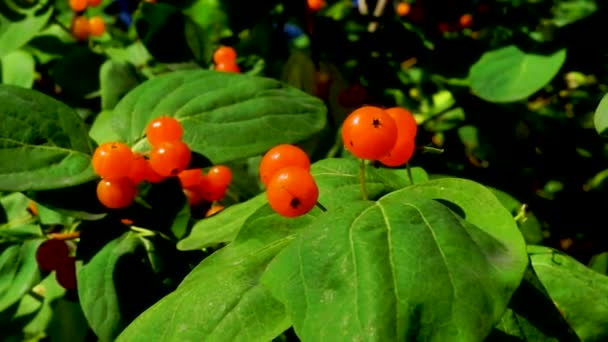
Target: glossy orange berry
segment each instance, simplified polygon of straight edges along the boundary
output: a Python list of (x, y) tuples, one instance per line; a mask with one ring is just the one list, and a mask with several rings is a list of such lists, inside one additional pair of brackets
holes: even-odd
[(133, 163), (129, 177), (136, 185), (143, 181), (146, 181), (150, 183), (157, 183), (165, 179), (165, 177), (159, 175), (151, 168), (149, 164), (149, 160), (142, 154), (134, 152), (134, 159)]
[(411, 9), (411, 7), (409, 3), (405, 2), (401, 2), (397, 5), (396, 10), (397, 14), (400, 16), (405, 16), (409, 14)]
[(60, 285), (64, 288), (69, 291), (74, 291), (77, 289), (76, 266), (76, 261), (74, 257), (68, 257), (68, 260), (61, 264), (56, 270), (55, 276), (58, 283)]
[(209, 217), (214, 215), (218, 213), (224, 209), (225, 207), (221, 205), (217, 204), (215, 205), (214, 205), (206, 212), (205, 217)]
[(369, 106), (364, 106), (352, 112), (345, 120), (342, 129), (342, 137), (345, 148), (358, 158), (372, 160), (377, 160), (388, 154), (395, 144), (397, 139), (397, 126), (394, 119), (385, 111), (379, 107)]
[(130, 178), (124, 177), (126, 178), (122, 178), (111, 180), (103, 179), (98, 183), (97, 190), (97, 197), (101, 204), (108, 208), (113, 209), (126, 208), (134, 202), (137, 193), (136, 186)]
[(102, 36), (105, 32), (106, 28), (105, 26), (105, 22), (103, 18), (99, 16), (94, 16), (89, 19), (89, 26), (90, 34), (94, 36)]
[(207, 173), (207, 177), (209, 181), (221, 187), (228, 187), (232, 180), (232, 172), (230, 168), (224, 165), (215, 165), (209, 169)]
[(85, 10), (87, 8), (88, 2), (87, 0), (69, 0), (69, 5), (72, 10), (76, 12), (81, 12)]
[(395, 121), (397, 125), (397, 139), (395, 144), (388, 154), (378, 160), (383, 164), (392, 167), (400, 166), (408, 162), (414, 154), (415, 148), (415, 139), (417, 132), (417, 124), (412, 114), (408, 111), (400, 107), (395, 107), (385, 110)]
[(218, 63), (220, 64), (216, 64), (214, 69), (218, 71), (223, 72), (240, 73), (240, 69), (238, 65), (235, 63)]
[(315, 12), (321, 10), (326, 5), (325, 0), (307, 0), (308, 7), (311, 11)]
[(90, 27), (88, 19), (82, 16), (79, 16), (74, 18), (72, 22), (71, 31), (75, 38), (80, 41), (84, 41), (85, 40), (89, 37), (90, 33)]
[(200, 187), (193, 187), (191, 188), (186, 188), (182, 189), (183, 192), (190, 205), (193, 206), (198, 204), (202, 202), (204, 198), (203, 197)]
[(95, 7), (100, 5), (103, 1), (104, 0), (88, 0), (87, 2), (89, 7), (90, 6)]
[(319, 191), (315, 181), (309, 171), (303, 168), (295, 166), (291, 166), (282, 169), (275, 173), (268, 184), (266, 191), (266, 196), (269, 204), (272, 209), (279, 214), (286, 217), (295, 217), (303, 215), (310, 211), (315, 205), (318, 199)]
[(219, 201), (224, 197), (227, 191), (227, 186), (220, 184), (216, 183), (205, 174), (199, 186), (199, 190), (203, 199), (209, 202)]
[(460, 26), (463, 28), (469, 28), (473, 26), (473, 16), (470, 14), (463, 14), (459, 19)]
[(160, 116), (151, 121), (146, 127), (146, 136), (151, 145), (154, 146), (160, 144), (164, 142), (181, 140), (183, 136), (183, 128), (181, 124), (178, 120), (173, 117), (169, 116)]
[(213, 57), (212, 57), (215, 64), (223, 64), (221, 63), (230, 64), (235, 64), (237, 56), (237, 54), (234, 48), (227, 46), (221, 46), (214, 52)]
[(178, 173), (178, 178), (183, 189), (188, 189), (193, 188), (199, 185), (203, 178), (203, 173), (201, 169), (187, 169), (189, 170), (184, 170)]
[(63, 240), (54, 239), (46, 240), (40, 244), (36, 252), (36, 260), (41, 270), (48, 272), (55, 270), (63, 263), (65, 263), (69, 256), (70, 251), (67, 243)]
[(158, 174), (165, 177), (175, 176), (187, 168), (191, 160), (191, 151), (187, 144), (181, 141), (166, 141), (155, 146), (151, 152), (149, 162), (152, 169)]
[(305, 151), (295, 145), (285, 144), (280, 144), (270, 149), (263, 157), (260, 163), (259, 169), (259, 173), (262, 183), (267, 186), (274, 174), (281, 169), (290, 166), (296, 166), (304, 169), (308, 171), (310, 170), (310, 161), (308, 156)]
[(106, 142), (98, 146), (95, 151), (92, 158), (92, 165), (96, 174), (105, 179), (116, 179), (125, 177), (129, 177), (131, 173), (131, 169), (135, 159), (133, 153), (128, 145), (120, 142)]

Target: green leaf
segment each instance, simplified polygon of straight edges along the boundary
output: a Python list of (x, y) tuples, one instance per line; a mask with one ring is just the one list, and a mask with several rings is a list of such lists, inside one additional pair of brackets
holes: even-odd
[(562, 49), (549, 55), (527, 54), (514, 45), (511, 45), (487, 52), (471, 67), (469, 76), (472, 92), (486, 101), (495, 102), (511, 102), (523, 100), (541, 89), (551, 81), (556, 75), (565, 61), (566, 55), (566, 49)]
[(53, 1), (36, 1), (34, 7), (26, 6), (19, 7), (20, 1), (9, 0), (7, 1), (0, 1), (0, 58), (21, 47), (36, 35), (46, 24), (50, 17), (53, 7)]
[[(150, 262), (147, 258), (147, 252), (142, 239), (132, 232), (126, 232), (106, 245), (89, 260), (79, 267), (77, 275), (78, 281), (78, 293), (85, 317), (98, 338), (102, 341), (113, 341), (124, 328), (135, 318), (163, 295), (159, 282), (152, 271)], [(104, 229), (100, 225), (98, 229)]]
[(112, 110), (121, 98), (140, 83), (140, 80), (136, 70), (130, 63), (124, 61), (108, 60), (101, 65), (99, 79), (100, 79), (102, 110)]
[(249, 217), (266, 203), (266, 199), (265, 194), (261, 194), (247, 201), (227, 207), (219, 213), (213, 216), (198, 221), (193, 227), (189, 236), (183, 239), (177, 244), (177, 248), (184, 251), (201, 249), (218, 245), (218, 244), (231, 242), (235, 238), (245, 222)]
[[(486, 337), (502, 315), (512, 294), (521, 280), (527, 261), (523, 239), (515, 240), (509, 236), (519, 232), (511, 217), (491, 193), (480, 185), (464, 184), (460, 188), (470, 193), (460, 197), (454, 192), (458, 187), (447, 183), (425, 186), (429, 182), (391, 193), (376, 202), (352, 202), (324, 213), (273, 260), (261, 280), (286, 307), (301, 340), (330, 341), (376, 340), (381, 341), (423, 340), (428, 341), (479, 341)], [(467, 212), (467, 222), (438, 201), (433, 200), (435, 187), (445, 191)], [(473, 208), (480, 213), (468, 217), (469, 210)], [(514, 250), (510, 245), (515, 242), (517, 246)], [(523, 250), (523, 254), (513, 253)]]
[(594, 118), (594, 124), (597, 132), (602, 136), (608, 136), (608, 94), (603, 96), (603, 97), (595, 111)]
[(592, 257), (589, 263), (589, 267), (594, 270), (600, 273), (601, 274), (608, 275), (608, 252), (604, 252), (597, 254)]
[(19, 243), (0, 243), (0, 313), (17, 302), (32, 288), (40, 282), (40, 272), (35, 257), (37, 249), (42, 240), (31, 240)]
[[(105, 60), (105, 56), (95, 52), (91, 49), (85, 46), (76, 45), (67, 48), (62, 57), (55, 63), (53, 63), (49, 73), (53, 79), (62, 90), (64, 92), (75, 97), (84, 97), (100, 89), (100, 69)], [(77, 69), (78, 75), (76, 78), (74, 74)]]
[(105, 142), (112, 141), (119, 141), (120, 137), (117, 135), (112, 126), (113, 114), (111, 110), (103, 110), (96, 116), (94, 121), (90, 128), (89, 133), (90, 137), (98, 144)]
[(31, 54), (25, 52), (20, 50), (17, 50), (5, 55), (0, 59), (2, 82), (4, 84), (8, 84), (27, 88), (31, 88), (34, 82), (35, 74), (35, 61)]
[(6, 85), (0, 85), (0, 102), (4, 108), (0, 117), (3, 124), (0, 134), (0, 160), (12, 162), (0, 164), (0, 191), (48, 190), (76, 185), (94, 179), (95, 175), (90, 165), (90, 156), (92, 152), (92, 142), (89, 137), (84, 123), (77, 113), (64, 104), (48, 96), (35, 91)]
[(569, 256), (551, 248), (540, 246), (529, 246), (528, 249), (534, 270), (555, 304), (580, 338), (584, 341), (606, 341), (608, 337), (608, 277), (597, 272), (585, 266)]
[(44, 334), (55, 312), (57, 300), (65, 295), (66, 290), (57, 283), (55, 274), (51, 273), (39, 284), (31, 290), (42, 298), (42, 306), (35, 317), (23, 327), (23, 331), (26, 336), (35, 336)]
[(118, 341), (192, 341), (245, 341), (250, 342), (271, 340), (280, 334), (290, 326), (290, 322), (281, 303), (276, 300), (258, 281), (271, 259), (293, 239), (293, 235), (309, 224), (315, 218), (309, 214), (295, 219), (279, 217), (267, 204), (250, 216), (235, 241), (204, 260), (185, 278), (176, 291), (171, 293), (141, 315), (119, 336)]
[(0, 197), (0, 227), (19, 225), (26, 223), (33, 218), (27, 210), (29, 199), (21, 193), (17, 192), (13, 192)]
[[(178, 243), (178, 249), (183, 250), (195, 250), (231, 242), (241, 228), (246, 218), (266, 203), (265, 192), (249, 200), (227, 208), (215, 216), (201, 220), (195, 224), (190, 235)], [(322, 159), (311, 166), (311, 173), (315, 179), (320, 190), (319, 202), (330, 210), (347, 202), (362, 198), (359, 177), (359, 164), (357, 160), (338, 158)], [(366, 185), (369, 198), (377, 198), (391, 191), (400, 189), (410, 184), (406, 169), (389, 169), (366, 166)], [(422, 168), (414, 167), (412, 171), (415, 183), (425, 182), (429, 177)]]
[(130, 144), (140, 143), (139, 149), (145, 148), (144, 134), (145, 128), (149, 121), (162, 114), (174, 116), (181, 122), (184, 128), (184, 140), (192, 150), (205, 156), (216, 164), (260, 154), (279, 143), (294, 143), (309, 137), (322, 129), (326, 122), (326, 109), (321, 101), (298, 90), (287, 86), (273, 79), (203, 70), (182, 70), (163, 75), (144, 82), (121, 100), (113, 112), (115, 131), (122, 140)]
[[(533, 213), (529, 212), (525, 212), (525, 215), (522, 219), (517, 221), (517, 225), (522, 233), (524, 238), (528, 244), (536, 244), (541, 243), (544, 239), (542, 232), (542, 228), (540, 223)], [(504, 192), (494, 188), (488, 187), (494, 194), (497, 198), (510, 213), (516, 217), (522, 209), (522, 203), (520, 202), (512, 196)]]

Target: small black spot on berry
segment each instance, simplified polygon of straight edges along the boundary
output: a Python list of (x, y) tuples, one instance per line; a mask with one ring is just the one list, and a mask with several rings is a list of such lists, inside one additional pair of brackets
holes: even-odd
[(301, 202), (297, 197), (294, 197), (290, 202), (290, 206), (295, 209), (296, 209), (300, 206)]
[(379, 119), (375, 118), (374, 118), (372, 122), (373, 127), (375, 128), (379, 128), (381, 125), (381, 121)]
[(172, 169), (170, 174), (173, 176), (175, 176), (179, 174), (179, 169), (175, 168), (177, 169)]
[(350, 140), (349, 143), (351, 147), (355, 145), (354, 144), (352, 140)]

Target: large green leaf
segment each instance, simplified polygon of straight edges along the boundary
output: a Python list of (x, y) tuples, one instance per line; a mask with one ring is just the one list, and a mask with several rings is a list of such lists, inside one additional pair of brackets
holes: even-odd
[(0, 115), (0, 160), (6, 161), (0, 164), (0, 191), (43, 190), (68, 187), (86, 182), (95, 178), (90, 162), (92, 151), (92, 144), (84, 123), (77, 113), (63, 103), (36, 91), (0, 84), (0, 103), (2, 103), (2, 111)]
[(40, 272), (35, 257), (37, 249), (42, 240), (28, 240), (28, 241), (16, 243), (0, 243), (0, 312), (2, 312), (10, 306), (16, 303), (32, 288), (40, 282)]
[[(534, 214), (530, 212), (525, 212), (524, 208), (525, 216), (518, 220), (517, 223), (527, 243), (532, 244), (537, 244), (542, 242), (544, 238), (543, 236), (541, 224)], [(500, 190), (493, 188), (489, 188), (508, 211), (516, 216), (521, 212), (523, 204), (515, 198), (509, 194)]]
[(114, 110), (114, 129), (123, 140), (131, 144), (142, 143), (136, 148), (141, 149), (145, 148), (144, 135), (145, 128), (149, 121), (162, 114), (175, 116), (184, 126), (184, 141), (196, 152), (203, 154), (216, 164), (259, 154), (279, 143), (292, 143), (304, 139), (321, 130), (326, 122), (326, 109), (321, 101), (298, 90), (287, 86), (273, 79), (203, 70), (184, 70), (170, 73), (148, 80), (133, 90), (120, 101)]
[(511, 102), (525, 99), (542, 88), (553, 79), (565, 61), (566, 55), (566, 48), (549, 55), (539, 55), (524, 52), (514, 45), (511, 45), (487, 52), (471, 68), (469, 78), (473, 93), (487, 101), (496, 102)]
[(99, 77), (100, 81), (102, 108), (104, 110), (112, 110), (121, 98), (140, 83), (140, 79), (134, 66), (125, 61), (115, 60), (108, 60), (101, 65)]
[[(78, 293), (85, 316), (91, 327), (101, 341), (113, 341), (124, 328), (136, 317), (162, 296), (158, 280), (153, 273), (143, 240), (134, 233), (126, 232), (106, 245), (89, 260), (78, 269)], [(101, 225), (95, 228), (103, 229)]]
[(177, 289), (145, 312), (139, 317), (119, 336), (118, 341), (134, 342), (139, 341), (244, 341), (248, 342), (272, 340), (291, 325), (284, 308), (259, 282), (259, 278), (275, 255), (293, 239), (294, 234), (309, 224), (315, 218), (310, 214), (294, 219), (280, 217), (266, 205), (250, 216), (235, 241), (201, 262), (184, 280)]
[[(182, 250), (194, 250), (232, 241), (249, 215), (265, 204), (266, 200), (265, 194), (261, 194), (249, 200), (230, 207), (213, 217), (201, 220), (195, 224), (190, 235), (178, 243), (178, 248)], [(322, 159), (311, 166), (311, 173), (314, 177), (320, 190), (319, 202), (323, 204), (329, 210), (346, 202), (361, 199), (361, 191), (359, 173), (359, 164), (357, 160), (341, 158)], [(410, 184), (406, 170), (400, 169), (375, 168), (367, 165), (366, 170), (366, 185), (368, 196), (373, 199), (392, 191), (400, 189)], [(425, 181), (429, 178), (423, 169), (414, 167), (412, 173), (415, 183), (420, 183)]]
[[(524, 243), (512, 218), (488, 190), (474, 183), (453, 184), (429, 182), (392, 193), (375, 202), (351, 202), (324, 214), (276, 257), (262, 278), (262, 282), (285, 304), (300, 339), (318, 341), (398, 341), (411, 340), (440, 341), (479, 341), (486, 337), (502, 315), (513, 292), (521, 282), (527, 259)], [(438, 201), (434, 200), (434, 189), (442, 190), (466, 212), (466, 221)], [(457, 191), (468, 191), (467, 195), (459, 196)]]
[(606, 136), (608, 132), (608, 94), (603, 96), (603, 97), (595, 111), (594, 120), (594, 124), (597, 132), (602, 136)]
[(608, 277), (592, 270), (565, 254), (547, 247), (539, 246), (529, 246), (528, 249), (533, 267), (540, 280), (555, 304), (565, 318), (570, 324), (582, 341), (608, 341)]
[(51, 15), (53, 6), (52, 5), (53, 1), (47, 0), (33, 1), (4, 0), (0, 2), (0, 57), (10, 53), (19, 48), (35, 36), (45, 26)]
[(35, 61), (31, 54), (20, 50), (16, 50), (0, 58), (1, 72), (1, 83), (14, 85), (26, 88), (31, 88), (34, 82), (35, 74)]

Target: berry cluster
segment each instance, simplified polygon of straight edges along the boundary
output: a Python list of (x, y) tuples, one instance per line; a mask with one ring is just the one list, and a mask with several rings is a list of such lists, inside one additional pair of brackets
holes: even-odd
[(237, 54), (234, 48), (227, 46), (221, 46), (214, 52), (213, 56), (213, 60), (215, 64), (214, 70), (226, 72), (240, 73), (240, 68), (236, 62)]
[(187, 169), (190, 163), (192, 154), (188, 145), (182, 141), (183, 127), (175, 118), (168, 116), (160, 116), (150, 122), (146, 127), (145, 133), (152, 150), (145, 154), (133, 152), (127, 144), (120, 142), (106, 142), (97, 147), (92, 158), (92, 165), (95, 172), (102, 178), (97, 187), (97, 196), (100, 202), (108, 208), (114, 209), (125, 208), (133, 203), (137, 194), (137, 185), (143, 181), (151, 183), (157, 183), (169, 177), (178, 177), (184, 192), (190, 203), (194, 205), (204, 200), (211, 202), (219, 200), (224, 196), (232, 178), (232, 173), (228, 167), (220, 165), (212, 167), (206, 175), (199, 169)]
[(378, 161), (386, 166), (393, 167), (404, 165), (410, 160), (415, 150), (415, 139), (417, 132), (417, 124), (412, 114), (408, 111), (400, 107), (393, 107), (385, 110), (374, 106), (364, 106), (352, 112), (345, 120), (342, 129), (342, 138), (346, 149), (357, 157), (362, 159)]
[(58, 282), (61, 286), (68, 290), (76, 290), (76, 277), (75, 258), (70, 255), (70, 250), (68, 244), (63, 240), (53, 239), (49, 239), (41, 243), (36, 252), (36, 259), (40, 269), (45, 272), (49, 272), (56, 271), (55, 275)]
[(106, 31), (105, 22), (101, 16), (94, 16), (89, 18), (79, 15), (89, 7), (94, 7), (99, 6), (102, 2), (102, 0), (69, 0), (69, 5), (72, 10), (77, 13), (77, 14), (72, 21), (70, 30), (76, 39), (83, 41), (87, 39), (91, 36), (102, 36)]
[(266, 187), (266, 197), (271, 208), (279, 214), (286, 217), (295, 217), (303, 215), (310, 211), (317, 203), (319, 195), (319, 190), (315, 181), (310, 172), (310, 161), (306, 153), (301, 149), (293, 145), (286, 144), (282, 144), (274, 147), (267, 152), (263, 157), (260, 164), (259, 170), (261, 181)]
[(307, 4), (310, 11), (315, 12), (319, 11), (320, 10), (326, 6), (326, 4), (325, 0), (307, 0)]

